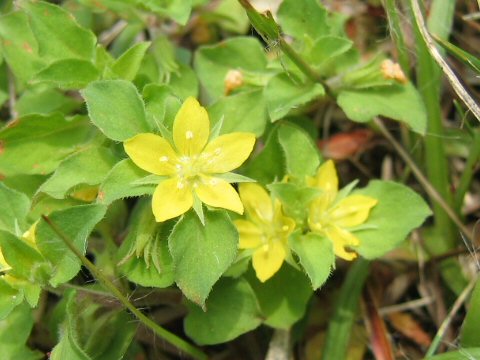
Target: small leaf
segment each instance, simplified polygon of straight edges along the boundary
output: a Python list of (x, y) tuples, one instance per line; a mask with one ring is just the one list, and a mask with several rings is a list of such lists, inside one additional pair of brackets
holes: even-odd
[(41, 1), (24, 1), (21, 6), (29, 16), (30, 25), (34, 34), (38, 41), (42, 56), (47, 60), (52, 61), (69, 58), (76, 58), (90, 60), (94, 58), (95, 50), (96, 38), (93, 32), (82, 27), (77, 23), (72, 15), (62, 8), (56, 5)]
[(286, 0), (282, 2), (278, 12), (279, 21), (283, 31), (288, 34), (300, 40), (307, 36), (312, 39), (316, 39), (322, 36), (328, 35), (329, 31), (328, 14), (325, 8), (316, 0), (304, 0), (300, 1), (294, 0)]
[(378, 203), (372, 209), (367, 220), (363, 225), (370, 227), (364, 230), (355, 231), (355, 235), (360, 239), (360, 244), (356, 249), (364, 258), (371, 259), (380, 257), (400, 244), (412, 230), (420, 226), (431, 213), (431, 212), (425, 201), (416, 193), (408, 187), (400, 184), (392, 182), (375, 180), (370, 182), (367, 187), (353, 191), (351, 195), (365, 195), (377, 199)]
[(104, 180), (108, 173), (115, 164), (117, 159), (109, 149), (101, 147), (94, 147), (74, 154), (63, 161), (52, 176), (39, 188), (38, 192), (43, 192), (55, 198), (60, 199), (65, 197), (68, 191), (77, 185), (85, 184), (90, 185), (98, 185)]
[(208, 96), (212, 102), (223, 96), (225, 91), (225, 87), (224, 82), (227, 72), (232, 69), (256, 72), (266, 71), (267, 59), (263, 47), (259, 41), (251, 37), (233, 37), (218, 44), (200, 47), (195, 54), (194, 66), (201, 83), (205, 89)]
[(286, 165), (286, 169), (288, 173), (299, 177), (303, 177), (306, 175), (313, 176), (320, 163), (320, 155), (317, 147), (312, 140), (304, 130), (292, 124), (286, 123), (282, 123), (278, 129), (278, 139), (285, 155)]
[(325, 95), (325, 91), (322, 85), (317, 83), (304, 83), (304, 81), (292, 79), (292, 75), (287, 75), (286, 73), (282, 73), (272, 78), (268, 83), (265, 89), (265, 98), (267, 102), (267, 106), (271, 121), (273, 122), (282, 118), (286, 115), (293, 109), (305, 104), (314, 99)]
[(309, 301), (313, 293), (311, 285), (305, 274), (295, 269), (287, 264), (284, 264), (280, 270), (270, 279), (264, 283), (261, 283), (251, 270), (248, 279), (258, 299), (262, 313), (265, 317), (264, 323), (275, 328), (288, 329), (304, 315)]
[(92, 129), (86, 117), (77, 116), (67, 120), (61, 114), (45, 115), (28, 115), (17, 120), (10, 125), (0, 130), (0, 173), (6, 176), (10, 176), (22, 174), (47, 174), (54, 170), (63, 159), (81, 144), (87, 142), (92, 134)]
[(261, 319), (259, 307), (253, 291), (247, 281), (241, 278), (240, 279), (222, 278), (215, 286), (205, 305), (206, 311), (204, 311), (192, 303), (187, 303), (189, 312), (184, 321), (185, 332), (200, 345), (223, 343), (232, 340), (238, 336), (254, 329), (261, 324)]
[(238, 232), (225, 211), (206, 211), (205, 216), (205, 227), (193, 211), (189, 211), (176, 224), (168, 240), (170, 252), (172, 256), (175, 269), (175, 281), (179, 287), (188, 299), (203, 307), (205, 306), (205, 301), (213, 286), (234, 260), (237, 252)]
[(298, 231), (296, 231), (289, 237), (289, 244), (292, 250), (299, 256), (301, 264), (305, 270), (311, 281), (314, 289), (317, 289), (323, 285), (330, 275), (335, 263), (335, 258), (333, 250), (333, 246), (330, 240), (318, 234), (310, 233), (303, 235)]
[(260, 88), (255, 90), (247, 91), (225, 97), (220, 98), (208, 108), (212, 124), (216, 125), (223, 118), (223, 123), (221, 133), (229, 133), (237, 131), (248, 132), (254, 133), (257, 137), (263, 134), (267, 121), (267, 117), (266, 104)]
[(39, 72), (33, 77), (32, 82), (44, 82), (51, 83), (56, 86), (63, 89), (80, 89), (85, 87), (89, 83), (98, 79), (100, 75), (99, 71), (92, 62), (80, 59), (67, 59), (63, 60), (59, 60), (50, 64)]
[(119, 78), (130, 81), (133, 81), (139, 69), (146, 52), (150, 46), (151, 42), (140, 42), (131, 47), (116, 60), (111, 67), (111, 69)]
[(20, 290), (14, 288), (4, 280), (4, 277), (0, 278), (0, 346), (2, 347), (2, 351), (5, 351), (5, 346), (12, 343), (5, 344), (4, 339), (8, 332), (2, 332), (1, 329), (7, 329), (3, 327), (2, 328), (1, 324), (8, 322), (11, 318), (7, 318), (7, 321), (4, 320), (15, 308), (23, 302), (23, 297)]
[[(13, 360), (17, 359), (26, 360), (38, 360), (44, 358), (44, 355), (37, 351), (33, 351), (28, 347), (27, 343), (33, 328), (35, 322), (32, 310), (24, 303), (16, 308), (8, 317), (0, 321), (0, 347), (2, 350), (2, 360)], [(3, 288), (0, 292), (0, 297), (3, 296)]]
[[(55, 271), (50, 281), (54, 287), (73, 278), (79, 272), (81, 265), (80, 260), (76, 257), (54, 230), (42, 219), (36, 227), (36, 242), (39, 249), (44, 256), (54, 265)], [(66, 209), (53, 212), (48, 216), (51, 220), (73, 243), (82, 253), (86, 253), (87, 241), (89, 235), (97, 223), (102, 219), (106, 212), (106, 207), (102, 205), (93, 204), (71, 207)]]
[(133, 84), (124, 80), (101, 80), (89, 84), (89, 86), (81, 92), (86, 101), (90, 118), (95, 125), (108, 137), (117, 141), (122, 141), (132, 137), (137, 134), (151, 131), (151, 127), (146, 119), (144, 104), (137, 90)]
[(6, 261), (12, 268), (8, 273), (14, 277), (34, 283), (42, 284), (45, 283), (50, 275), (51, 269), (49, 265), (38, 251), (24, 241), (6, 232), (0, 231), (0, 247)]
[(380, 115), (403, 122), (411, 127), (412, 130), (420, 134), (424, 134), (426, 129), (427, 120), (425, 107), (418, 92), (410, 82), (404, 85), (395, 85), (387, 87), (371, 88), (359, 90), (348, 90), (340, 92), (337, 100), (339, 105), (351, 120), (359, 122), (366, 122), (370, 121), (376, 116)]
[(107, 175), (100, 187), (98, 194), (97, 202), (103, 204), (109, 205), (115, 200), (127, 197), (138, 196), (149, 194), (153, 194), (155, 187), (150, 184), (137, 183), (137, 181), (142, 182), (140, 181), (150, 174), (139, 168), (129, 159), (125, 159), (116, 164)]
[(4, 230), (16, 235), (18, 230), (23, 231), (27, 231), (26, 217), (30, 209), (30, 200), (26, 195), (22, 193), (9, 188), (2, 183), (0, 183), (0, 230)]

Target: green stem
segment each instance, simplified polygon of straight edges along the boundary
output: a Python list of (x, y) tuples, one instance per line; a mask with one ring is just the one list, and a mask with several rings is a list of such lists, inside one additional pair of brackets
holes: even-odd
[(322, 360), (337, 359), (346, 359), (346, 354), (350, 338), (352, 327), (357, 316), (359, 302), (363, 287), (369, 272), (370, 261), (360, 258), (354, 262), (349, 271), (342, 287), (334, 310), (333, 317), (330, 321), (322, 354)]
[(110, 292), (132, 313), (146, 326), (155, 332), (160, 337), (192, 357), (196, 359), (207, 359), (207, 355), (200, 350), (174, 334), (163, 328), (150, 319), (137, 309), (118, 289), (100, 270), (81, 253), (73, 243), (51, 220), (48, 216), (42, 215), (42, 217), (53, 230), (64, 242), (71, 251), (80, 259), (82, 263), (105, 288)]

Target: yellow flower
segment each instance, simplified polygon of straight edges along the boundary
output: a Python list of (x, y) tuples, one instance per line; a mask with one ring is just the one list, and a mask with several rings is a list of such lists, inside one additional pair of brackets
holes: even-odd
[(287, 245), (288, 236), (294, 230), (295, 224), (294, 220), (283, 215), (280, 202), (276, 200), (273, 201), (264, 189), (259, 185), (251, 183), (245, 183), (240, 185), (239, 189), (241, 198), (246, 210), (246, 215), (248, 220), (235, 220), (235, 224), (239, 232), (240, 239), (239, 244), (239, 249), (253, 249), (252, 262), (254, 268), (259, 281), (264, 282), (274, 275), (280, 268), (289, 253), (289, 249)]
[(360, 245), (360, 241), (349, 229), (353, 228), (362, 224), (367, 220), (370, 211), (378, 202), (376, 199), (362, 195), (351, 195), (341, 199), (337, 199), (338, 191), (338, 179), (335, 167), (333, 161), (329, 160), (320, 166), (315, 177), (308, 180), (309, 185), (318, 188), (324, 192), (310, 204), (308, 223), (311, 230), (320, 233), (328, 238), (332, 241), (335, 254), (340, 257), (346, 260), (352, 260), (357, 256), (356, 253), (346, 248)]
[(210, 130), (210, 123), (206, 109), (200, 106), (196, 99), (190, 97), (185, 100), (176, 116), (173, 125), (173, 147), (168, 140), (158, 135), (147, 133), (138, 134), (124, 143), (125, 151), (137, 166), (153, 174), (170, 177), (158, 185), (153, 195), (152, 208), (157, 222), (161, 222), (183, 214), (193, 206), (195, 196), (204, 203), (210, 206), (224, 208), (243, 214), (243, 206), (236, 191), (228, 182), (216, 176), (230, 171), (240, 166), (248, 157), (253, 149), (255, 141), (255, 134), (239, 132), (219, 136), (209, 142)]

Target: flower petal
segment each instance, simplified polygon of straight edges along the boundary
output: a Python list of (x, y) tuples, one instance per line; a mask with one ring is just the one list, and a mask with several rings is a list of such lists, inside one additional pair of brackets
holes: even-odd
[(338, 178), (334, 163), (331, 159), (322, 164), (319, 168), (315, 177), (309, 179), (309, 185), (320, 189), (329, 194), (329, 198), (332, 200), (336, 197), (338, 189)]
[(205, 108), (201, 106), (195, 98), (189, 97), (184, 102), (176, 115), (173, 125), (173, 137), (176, 148), (181, 155), (189, 156), (199, 154), (205, 146), (208, 140), (210, 131), (210, 124), (208, 114)]
[(333, 207), (330, 214), (330, 218), (332, 222), (341, 227), (352, 227), (357, 226), (365, 222), (369, 215), (370, 209), (374, 207), (378, 202), (375, 198), (362, 195), (352, 195), (343, 199)]
[(256, 224), (271, 223), (274, 217), (274, 213), (271, 198), (263, 187), (254, 183), (243, 183), (239, 185), (239, 191), (242, 202), (245, 207), (247, 216)]
[(252, 133), (240, 132), (230, 133), (231, 134), (222, 135), (213, 140), (207, 145), (202, 153), (202, 157), (204, 162), (202, 166), (202, 170), (207, 173), (225, 173), (237, 168), (248, 158), (253, 149), (255, 142), (255, 135)]
[(360, 240), (350, 232), (337, 226), (331, 226), (325, 231), (326, 235), (333, 243), (334, 249), (334, 253), (338, 256), (346, 260), (352, 260), (357, 257), (356, 253), (352, 251), (347, 251), (346, 247), (356, 246), (360, 245)]
[(178, 216), (189, 210), (193, 205), (193, 196), (191, 187), (187, 186), (179, 186), (179, 179), (176, 177), (162, 181), (157, 187), (153, 195), (152, 204), (152, 209), (157, 222), (161, 222)]
[(264, 282), (273, 276), (281, 267), (285, 259), (286, 255), (286, 251), (284, 246), (281, 242), (276, 241), (266, 244), (253, 253), (252, 260), (252, 265), (255, 270), (257, 278), (262, 282)]
[(234, 223), (239, 233), (239, 249), (250, 249), (259, 247), (263, 243), (262, 240), (263, 234), (261, 230), (256, 225), (251, 222), (246, 220), (239, 219), (234, 221)]
[(157, 175), (173, 175), (175, 172), (175, 165), (177, 161), (177, 156), (169, 142), (160, 136), (149, 133), (144, 133), (136, 135), (132, 138), (125, 141), (124, 144), (125, 151), (135, 164), (142, 169)]
[(194, 190), (201, 201), (210, 206), (228, 209), (243, 215), (244, 208), (238, 194), (230, 184), (223, 180), (214, 177), (202, 176), (197, 188)]

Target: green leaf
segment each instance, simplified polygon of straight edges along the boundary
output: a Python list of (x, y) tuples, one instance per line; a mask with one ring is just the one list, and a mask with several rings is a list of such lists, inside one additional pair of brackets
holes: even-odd
[(475, 287), (473, 291), (469, 302), (468, 309), (467, 313), (463, 322), (461, 333), (460, 342), (463, 347), (471, 347), (480, 346), (480, 338), (478, 332), (478, 319), (480, 319), (480, 281), (477, 280)]
[(50, 355), (50, 360), (61, 360), (65, 359), (80, 360), (93, 360), (82, 348), (79, 339), (77, 319), (77, 315), (78, 311), (75, 301), (76, 292), (72, 291), (67, 293), (65, 297), (67, 299), (66, 310), (66, 318), (60, 328), (60, 341), (53, 349)]
[(195, 53), (194, 66), (201, 83), (205, 89), (208, 97), (212, 102), (225, 94), (224, 80), (228, 71), (233, 69), (257, 72), (266, 71), (267, 59), (263, 47), (259, 41), (251, 37), (234, 37), (217, 44), (209, 46), (203, 46)]
[(61, 112), (67, 114), (79, 107), (81, 102), (71, 97), (67, 96), (57, 89), (50, 88), (46, 88), (45, 85), (39, 85), (25, 90), (17, 100), (15, 107), (19, 117), (21, 117), (32, 114), (48, 115), (55, 112)]
[(229, 133), (238, 131), (245, 132), (253, 132), (257, 137), (263, 134), (267, 121), (266, 104), (262, 94), (262, 90), (258, 89), (244, 92), (225, 97), (220, 98), (208, 108), (209, 114), (213, 125), (217, 123), (223, 118), (223, 123), (221, 133)]
[(245, 174), (263, 184), (268, 184), (283, 178), (285, 174), (285, 162), (283, 150), (278, 140), (278, 125), (270, 132), (262, 152), (252, 159), (247, 165), (245, 170)]
[(167, 17), (172, 19), (181, 25), (185, 25), (189, 19), (192, 6), (192, 0), (137, 0), (137, 2), (146, 7), (152, 11), (162, 16)]
[(278, 129), (278, 139), (284, 153), (286, 162), (286, 169), (288, 173), (302, 178), (306, 175), (313, 176), (320, 163), (320, 155), (317, 146), (308, 135), (306, 131), (295, 125), (287, 123), (282, 123)]
[(300, 80), (292, 78), (293, 74), (289, 75), (284, 72), (273, 77), (268, 83), (265, 89), (265, 97), (269, 114), (272, 122), (279, 120), (289, 113), (291, 110), (303, 105), (316, 98), (324, 95), (325, 91), (322, 85), (317, 83), (305, 83)]
[(329, 31), (329, 27), (326, 9), (316, 0), (304, 0), (300, 1), (296, 0), (285, 0), (282, 3), (278, 11), (278, 18), (283, 31), (289, 35), (293, 36), (299, 40), (302, 40), (306, 35), (312, 39), (316, 39), (322, 36), (328, 35)]
[(434, 35), (435, 40), (445, 49), (451, 54), (458, 58), (464, 63), (469, 66), (475, 71), (480, 74), (480, 60), (479, 58), (460, 48), (447, 41), (440, 38)]
[(250, 21), (256, 30), (268, 44), (269, 41), (274, 41), (278, 39), (280, 35), (280, 30), (278, 26), (273, 18), (272, 14), (268, 12), (264, 14), (259, 13), (247, 0), (239, 0), (240, 4), (243, 6)]
[[(3, 276), (0, 280), (0, 324), (5, 323), (5, 318), (20, 304), (22, 303), (24, 299), (20, 291), (20, 290), (14, 288), (4, 280)], [(1, 330), (0, 331), (0, 343), (3, 350), (4, 348), (3, 339), (4, 335)], [(3, 329), (4, 328), (0, 325), (0, 329)]]
[[(42, 254), (51, 262), (55, 270), (50, 282), (54, 287), (73, 278), (79, 272), (81, 265), (80, 260), (71, 251), (55, 231), (42, 219), (37, 226), (36, 231), (36, 239), (37, 245)], [(71, 239), (74, 245), (84, 254), (86, 251), (88, 237), (95, 226), (103, 217), (106, 212), (106, 207), (102, 205), (94, 204), (71, 207), (66, 209), (53, 212), (48, 216), (51, 220), (67, 237)]]
[(89, 84), (87, 88), (81, 92), (86, 101), (90, 118), (95, 125), (109, 138), (118, 141), (122, 141), (132, 137), (137, 134), (151, 131), (151, 127), (147, 121), (143, 101), (134, 85), (130, 82), (123, 80), (101, 80)]
[(180, 99), (174, 95), (173, 91), (170, 86), (166, 85), (149, 84), (143, 88), (143, 95), (145, 99), (147, 119), (152, 126), (161, 130), (161, 125), (162, 125), (171, 131), (175, 116), (179, 109), (180, 109), (181, 103)]
[(140, 42), (131, 47), (116, 60), (111, 67), (112, 72), (122, 79), (130, 81), (133, 81), (139, 69), (146, 52), (150, 46), (151, 42)]
[(426, 129), (427, 120), (425, 108), (421, 98), (418, 92), (410, 82), (404, 85), (395, 85), (388, 87), (382, 87), (357, 90), (351, 90), (341, 91), (337, 99), (339, 105), (351, 120), (359, 122), (367, 122), (371, 120), (376, 116), (381, 115), (396, 120), (400, 121), (410, 126), (412, 130), (420, 134), (424, 134)]
[(234, 260), (237, 252), (238, 232), (225, 211), (205, 211), (205, 227), (193, 211), (189, 211), (176, 224), (168, 240), (170, 252), (172, 256), (175, 270), (175, 281), (179, 287), (188, 299), (203, 307), (205, 306), (205, 301), (213, 286)]
[(355, 235), (360, 239), (361, 243), (356, 249), (364, 258), (371, 259), (379, 257), (398, 246), (407, 236), (411, 231), (421, 225), (428, 216), (431, 215), (431, 211), (423, 199), (416, 193), (408, 187), (398, 183), (375, 180), (370, 182), (368, 186), (362, 189), (355, 190), (352, 194), (359, 194), (369, 196), (378, 200), (377, 205), (371, 210), (367, 222), (361, 226), (368, 226), (368, 229), (355, 231)]
[(291, 217), (296, 220), (297, 223), (301, 224), (305, 222), (308, 216), (310, 202), (321, 193), (319, 189), (317, 189), (293, 183), (280, 183), (274, 183), (267, 185), (268, 189), (272, 192), (273, 195), (281, 201), (286, 215)]
[(0, 231), (0, 247), (6, 261), (12, 268), (9, 272), (13, 277), (28, 281), (32, 283), (36, 283), (41, 284), (45, 283), (50, 275), (51, 269), (41, 254), (26, 242), (6, 232)]
[(292, 325), (304, 316), (309, 301), (313, 293), (311, 285), (307, 277), (302, 273), (285, 263), (278, 272), (270, 279), (266, 283), (261, 283), (252, 271), (249, 274), (248, 280), (254, 291), (259, 302), (262, 313), (265, 318), (264, 323), (275, 328), (289, 329)]
[(472, 360), (480, 358), (480, 347), (473, 347), (471, 348), (460, 348), (460, 350), (447, 352), (442, 354), (428, 357), (423, 360)]
[(117, 159), (108, 148), (101, 147), (93, 147), (74, 154), (67, 158), (60, 164), (55, 172), (38, 190), (38, 192), (43, 192), (54, 198), (60, 199), (65, 197), (68, 191), (77, 185), (97, 185), (101, 183), (115, 164)]
[(39, 44), (39, 50), (41, 57), (48, 61), (52, 61), (69, 58), (77, 58), (81, 59), (92, 60), (95, 53), (96, 37), (91, 31), (79, 26), (72, 15), (59, 6), (40, 1), (24, 1), (21, 6), (29, 16), (29, 19), (32, 30)]
[(88, 140), (92, 133), (92, 129), (87, 118), (78, 116), (67, 120), (60, 113), (46, 116), (38, 115), (29, 115), (21, 118), (0, 130), (0, 173), (6, 176), (10, 176), (22, 174), (47, 174), (53, 171), (63, 159), (77, 147)]
[(0, 230), (4, 230), (18, 235), (18, 231), (27, 231), (26, 217), (30, 209), (30, 200), (26, 195), (22, 193), (9, 188), (2, 183), (0, 183)]
[(15, 76), (22, 80), (27, 80), (46, 65), (39, 55), (38, 44), (25, 13), (21, 12), (14, 12), (0, 17), (0, 36), (2, 40), (0, 45), (0, 49), (8, 64)]
[(191, 302), (187, 303), (189, 313), (184, 320), (185, 333), (199, 344), (216, 344), (226, 342), (231, 340), (246, 332), (253, 330), (261, 324), (261, 316), (257, 301), (254, 293), (247, 281), (241, 278), (240, 279), (222, 278), (215, 286), (206, 303), (206, 312)]
[(93, 63), (87, 60), (77, 59), (67, 59), (63, 60), (59, 60), (52, 63), (33, 76), (32, 83), (41, 82), (51, 83), (56, 86), (63, 89), (80, 89), (85, 87), (89, 83), (98, 79), (100, 75), (100, 73)]
[[(0, 347), (2, 350), (2, 360), (39, 360), (44, 358), (44, 355), (37, 351), (32, 351), (26, 344), (30, 336), (35, 322), (32, 311), (27, 304), (23, 304), (17, 307), (8, 317), (0, 321)], [(3, 290), (1, 293), (3, 296)]]
[(335, 263), (335, 259), (332, 242), (327, 238), (315, 233), (309, 233), (302, 235), (299, 231), (295, 231), (289, 238), (289, 245), (294, 252), (298, 255), (301, 263), (311, 281), (313, 288), (317, 289), (325, 283), (331, 273)]
[(174, 275), (172, 259), (168, 251), (168, 235), (171, 230), (170, 223), (156, 223), (153, 214), (150, 200), (142, 199), (135, 207), (132, 213), (127, 236), (118, 252), (119, 266), (121, 273), (125, 275), (127, 279), (142, 286), (163, 288), (174, 284)]
[(337, 67), (343, 65), (343, 57), (350, 55), (348, 50), (351, 50), (354, 42), (345, 37), (333, 36), (332, 35), (319, 37), (312, 46), (309, 53), (305, 56), (307, 60), (324, 77), (333, 75), (338, 72)]
[(199, 93), (199, 82), (195, 72), (191, 67), (183, 64), (179, 62), (177, 71), (171, 73), (170, 78), (169, 85), (172, 89), (173, 93), (183, 100), (190, 96), (197, 98)]
[(116, 164), (108, 174), (100, 187), (97, 201), (102, 204), (109, 205), (115, 200), (127, 197), (139, 196), (153, 193), (155, 186), (142, 184), (136, 184), (136, 181), (145, 177), (150, 174), (139, 168), (129, 159), (125, 159)]

